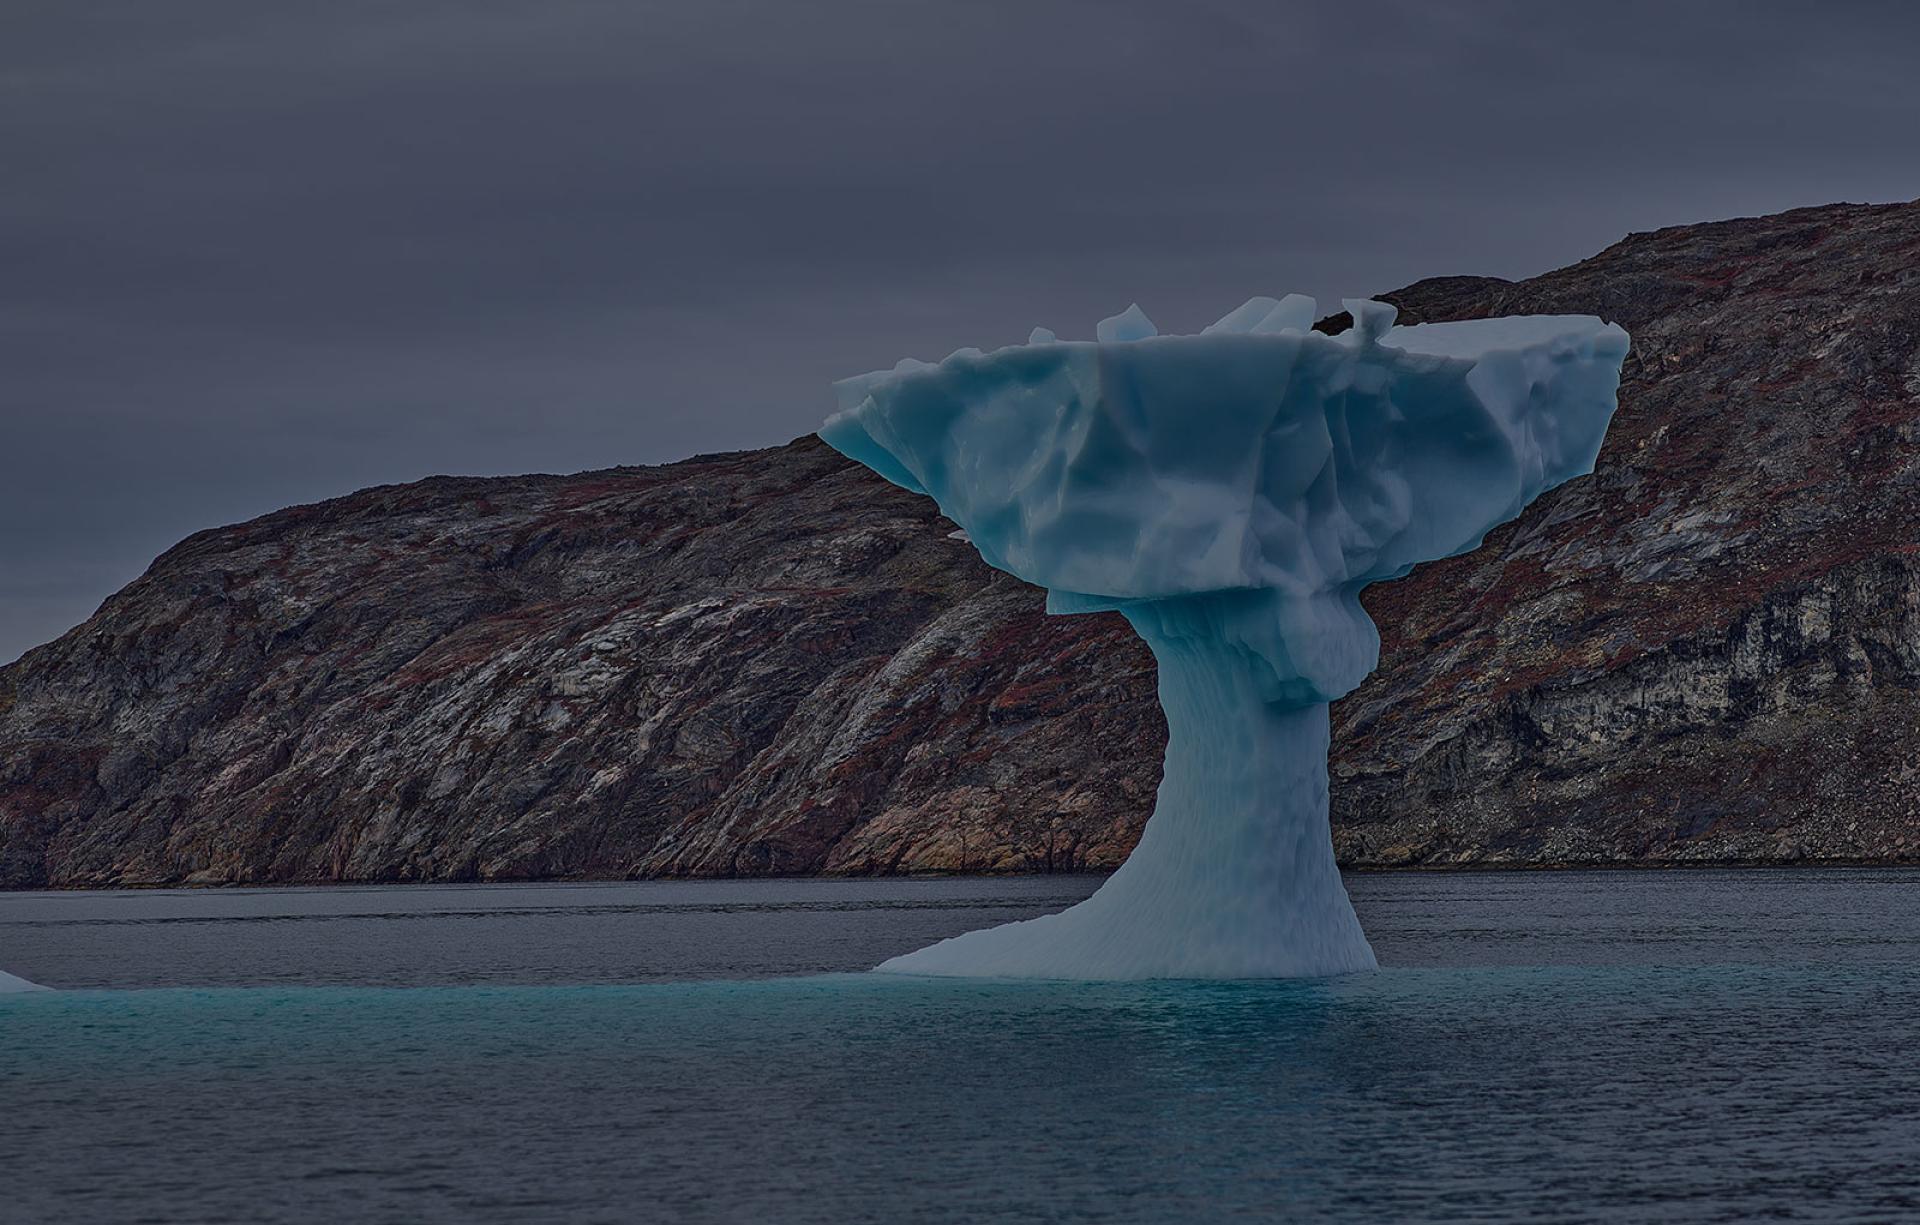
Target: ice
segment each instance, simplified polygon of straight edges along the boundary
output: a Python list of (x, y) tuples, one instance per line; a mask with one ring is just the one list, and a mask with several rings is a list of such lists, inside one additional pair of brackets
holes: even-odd
[(45, 988), (21, 978), (9, 974), (4, 971), (0, 971), (0, 994), (45, 990)]
[(1121, 314), (1101, 320), (1096, 327), (1096, 340), (1103, 344), (1142, 340), (1156, 336), (1158, 331), (1138, 305), (1133, 303)]
[(1316, 300), (1304, 295), (1292, 294), (1281, 300), (1257, 296), (1203, 330), (1202, 335), (1222, 333), (1254, 333), (1263, 334), (1290, 330), (1304, 332), (1310, 329), (1315, 317)]
[(1546, 489), (1591, 470), (1613, 410), (1627, 333), (1590, 316), (1548, 316), (1397, 327), (1391, 304), (1349, 299), (1354, 326), (1336, 338), (1311, 331), (1312, 298), (1254, 298), (1198, 335), (1159, 335), (1138, 305), (1098, 324), (1096, 342), (1062, 342), (1038, 328), (1031, 343), (987, 353), (965, 349), (936, 365), (913, 361), (837, 384), (842, 409), (820, 431), (829, 444), (904, 488), (931, 495), (990, 564), (1047, 588), (1050, 613), (1119, 610), (1155, 652), (1170, 738), (1157, 806), (1133, 855), (1093, 897), (1061, 914), (963, 935), (880, 966), (904, 973), (1071, 978), (1258, 977), (1324, 974), (1370, 968), (1375, 962), (1336, 872), (1327, 820), (1327, 703), (1354, 688), (1377, 663), (1378, 634), (1357, 599), (1364, 585), (1404, 575), (1415, 564), (1468, 550)]

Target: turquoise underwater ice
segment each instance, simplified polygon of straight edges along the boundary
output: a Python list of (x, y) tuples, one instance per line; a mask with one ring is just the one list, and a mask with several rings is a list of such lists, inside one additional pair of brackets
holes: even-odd
[(819, 432), (830, 445), (904, 488), (931, 496), (990, 564), (1047, 589), (1050, 613), (1119, 610), (1154, 651), (1170, 738), (1155, 810), (1133, 855), (1091, 898), (1059, 914), (965, 934), (884, 963), (882, 970), (919, 974), (1099, 979), (1304, 977), (1370, 969), (1376, 963), (1336, 871), (1327, 816), (1328, 703), (1354, 688), (1378, 662), (1379, 635), (1357, 599), (1365, 585), (1405, 575), (1415, 564), (1467, 551), (1547, 489), (1591, 471), (1613, 411), (1628, 334), (1592, 316), (1535, 316), (1397, 327), (1392, 305), (1348, 299), (1354, 327), (1336, 337), (1313, 332), (1314, 300), (1295, 296), (1253, 299), (1196, 335), (1159, 336), (1138, 306), (1099, 324), (1094, 342), (1062, 341), (1038, 328), (1029, 343), (988, 353), (965, 348), (936, 364), (912, 361), (836, 384), (841, 408)]

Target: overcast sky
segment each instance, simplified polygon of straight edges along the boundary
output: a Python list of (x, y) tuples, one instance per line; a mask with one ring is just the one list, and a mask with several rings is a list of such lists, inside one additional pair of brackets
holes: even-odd
[(830, 404), (829, 381), (896, 360), (1015, 341), (1040, 322), (1071, 338), (1136, 299), (1166, 329), (1199, 326), (1254, 293), (1367, 294), (1436, 274), (1528, 275), (1583, 258), (1631, 231), (1821, 203), (1920, 197), (1920, 5), (1478, 4), (1249, 0), (957, 0), (945, 4), (724, 0), (323, 0), (3, 0), (0, 25), (0, 663), (70, 627), (182, 535), (288, 504), (429, 474), (565, 471), (782, 442), (813, 428)]

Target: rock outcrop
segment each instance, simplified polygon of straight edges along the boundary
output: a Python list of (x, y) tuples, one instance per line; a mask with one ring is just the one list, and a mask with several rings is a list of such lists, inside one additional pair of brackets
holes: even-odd
[(1384, 865), (1478, 862), (1610, 863), (1920, 858), (1920, 808), (1913, 784), (1920, 758), (1920, 244), (1920, 205), (1830, 207), (1637, 235), (1580, 264), (1517, 284), (1458, 277), (1417, 284), (1392, 296), (1412, 321), (1567, 311), (1602, 313), (1633, 334), (1617, 413), (1595, 476), (1554, 491), (1478, 550), (1369, 591), (1366, 601), (1384, 632), (1383, 668), (1336, 711), (1335, 841), (1347, 862)]
[(1159, 727), (1151, 658), (1117, 618), (1047, 619), (1040, 594), (986, 568), (927, 501), (884, 485), (810, 437), (783, 448), (564, 477), (441, 479), (368, 491), (194, 536), (166, 554), (82, 626), (0, 674), (0, 879), (11, 885), (902, 871), (915, 869), (1052, 870), (1114, 864), (1124, 858), (1152, 801)]
[[(1150, 657), (1116, 616), (1045, 618), (1038, 592), (986, 569), (934, 510), (805, 439), (786, 447), (561, 477), (434, 479), (299, 507), (187, 539), (72, 632), (0, 670), (0, 885), (1085, 869), (1123, 860), (1151, 806), (1163, 736)], [(1582, 264), (1522, 282), (1446, 277), (1388, 295), (1408, 322), (1519, 313), (1597, 313), (1634, 334), (1617, 415), (1595, 476), (1556, 490), (1477, 550), (1367, 592), (1384, 640), (1382, 668), (1334, 711), (1335, 846), (1355, 866), (1920, 859), (1920, 205), (1833, 207), (1635, 235)]]

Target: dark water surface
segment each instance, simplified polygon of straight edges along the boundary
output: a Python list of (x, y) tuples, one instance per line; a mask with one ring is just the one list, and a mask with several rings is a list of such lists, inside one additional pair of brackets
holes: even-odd
[(1387, 875), (1349, 879), (1384, 971), (1322, 982), (1123, 985), (941, 982), (849, 973), (942, 935), (1060, 907), (1092, 889), (1095, 879), (693, 883), (0, 895), (0, 968), (67, 991), (0, 997), (0, 1220), (963, 1221), (1687, 1221), (1920, 1219), (1920, 872), (1824, 871)]

